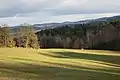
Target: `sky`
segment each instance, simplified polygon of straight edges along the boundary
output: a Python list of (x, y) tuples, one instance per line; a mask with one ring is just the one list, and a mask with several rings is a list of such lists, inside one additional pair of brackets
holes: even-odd
[(4, 24), (15, 25), (19, 25), (23, 23), (35, 24), (44, 23), (57, 22), (72, 21), (76, 21), (89, 19), (93, 19), (97, 18), (113, 16), (118, 15), (120, 14), (120, 0), (0, 0), (0, 25)]

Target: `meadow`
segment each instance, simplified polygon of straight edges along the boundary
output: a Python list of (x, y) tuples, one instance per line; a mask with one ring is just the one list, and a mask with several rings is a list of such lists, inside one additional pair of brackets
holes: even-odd
[(39, 50), (32, 49), (14, 48), (0, 48), (0, 80), (120, 80), (120, 52), (118, 51), (113, 51), (95, 50), (90, 50), (64, 49), (37, 49)]

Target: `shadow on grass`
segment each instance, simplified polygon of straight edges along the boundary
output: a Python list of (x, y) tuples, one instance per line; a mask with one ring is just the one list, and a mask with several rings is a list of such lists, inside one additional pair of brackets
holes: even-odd
[(19, 58), (13, 58), (15, 57), (11, 58), (12, 59), (25, 61), (37, 62), (38, 62), (40, 61), (31, 59)]
[[(85, 59), (89, 60), (98, 61), (107, 62), (103, 64), (111, 63), (112, 63), (111, 66), (112, 64), (115, 65), (115, 63), (117, 67), (120, 67), (120, 56), (104, 55), (90, 54), (86, 53), (82, 53), (70, 52), (56, 52), (46, 53), (42, 53), (40, 52), (39, 54), (46, 56), (57, 58), (62, 58), (75, 59)], [(97, 63), (97, 62), (96, 61), (96, 63)], [(110, 65), (111, 64), (109, 64), (109, 65)]]
[[(36, 68), (39, 68), (40, 65), (34, 65), (35, 63), (34, 62), (36, 62), (42, 65), (52, 66), (51, 65), (57, 66), (57, 67), (61, 67), (62, 66), (68, 68), (69, 66), (70, 68), (79, 69), (82, 68), (82, 69), (93, 69), (93, 68), (88, 68), (88, 67), (80, 67), (80, 66), (77, 66), (77, 65), (75, 66), (75, 65), (70, 65), (70, 64), (62, 64), (62, 63), (52, 63), (52, 62), (47, 62), (47, 61), (38, 61), (38, 60), (32, 60), (32, 59), (11, 58), (16, 60), (22, 60), (26, 62), (26, 61), (32, 61), (32, 63), (31, 64), (26, 64), (27, 63), (21, 62), (23, 66), (25, 64), (25, 65), (28, 65), (29, 67), (34, 68), (34, 66), (35, 66)], [(116, 69), (111, 69), (111, 70), (108, 69), (96, 69), (96, 70), (102, 70), (102, 71), (116, 71), (117, 68)], [(102, 63), (102, 62), (95, 62), (100, 64), (105, 64), (105, 63)], [(117, 70), (117, 72), (119, 72), (120, 73), (120, 70)], [(108, 64), (106, 63), (106, 65), (110, 65), (110, 64)], [(115, 65), (111, 65), (111, 66), (115, 66)], [(27, 66), (26, 68), (28, 68)], [(34, 66), (33, 65), (34, 65)], [(37, 67), (38, 66), (38, 67)], [(25, 67), (24, 67), (25, 68)]]
[[(53, 63), (47, 62), (42, 62), (44, 63), (51, 64), (50, 65), (47, 66), (39, 65), (32, 63), (34, 64), (23, 63), (23, 62), (19, 64), (13, 64), (15, 65), (11, 64), (7, 65), (8, 64), (4, 65), (6, 66), (0, 67), (1, 70), (0, 71), (1, 72), (7, 75), (3, 75), (5, 76), (14, 77), (25, 78), (28, 80), (30, 79), (31, 80), (81, 80), (79, 79), (86, 80), (109, 80), (107, 79), (112, 80), (119, 80), (120, 74), (118, 72), (105, 70), (95, 69), (81, 67), (64, 64)], [(53, 65), (55, 66), (49, 66), (52, 64)], [(25, 65), (21, 67), (20, 67), (21, 65)]]

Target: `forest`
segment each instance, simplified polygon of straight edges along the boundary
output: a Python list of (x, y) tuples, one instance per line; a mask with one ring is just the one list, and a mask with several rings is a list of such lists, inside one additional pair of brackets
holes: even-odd
[(120, 36), (120, 20), (113, 20), (113, 21), (94, 24), (95, 23), (91, 24), (77, 24), (72, 26), (72, 27), (68, 25), (60, 27), (60, 28), (49, 29), (43, 30), (37, 33), (38, 37), (38, 39), (40, 42), (40, 47), (43, 48), (61, 48), (78, 49), (97, 49), (102, 50), (100, 49), (105, 50), (120, 50), (120, 42), (119, 44)]
[(114, 21), (100, 23), (96, 24), (77, 24), (70, 26), (72, 25), (67, 25), (51, 29), (48, 29), (42, 30), (38, 32), (35, 31), (33, 26), (32, 26), (28, 24), (22, 24), (19, 29), (18, 29), (16, 33), (11, 33), (12, 31), (10, 27), (11, 26), (6, 25), (2, 25), (0, 28), (0, 47), (16, 47), (33, 48), (37, 49), (40, 48), (58, 48), (75, 49), (87, 49), (112, 50), (120, 50), (120, 42), (119, 44), (120, 36), (120, 20), (112, 20)]

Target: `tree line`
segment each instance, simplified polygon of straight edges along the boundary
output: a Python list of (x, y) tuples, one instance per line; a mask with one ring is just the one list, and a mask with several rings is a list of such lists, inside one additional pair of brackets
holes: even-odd
[(36, 35), (34, 30), (32, 26), (27, 24), (22, 24), (20, 28), (18, 29), (17, 33), (11, 33), (11, 29), (8, 25), (4, 25), (0, 26), (0, 47), (11, 47), (9, 48), (16, 47), (31, 48), (39, 48), (38, 40), (37, 35)]
[(81, 48), (88, 49), (99, 49), (116, 50), (120, 50), (120, 42), (119, 44), (120, 38), (120, 20), (112, 20), (114, 21), (100, 23), (98, 24), (77, 24), (70, 26), (72, 25), (67, 25), (59, 27), (60, 28), (49, 29), (43, 30), (37, 33), (38, 37), (38, 39), (40, 42), (40, 47), (43, 48), (66, 48), (83, 49)]
[(116, 20), (109, 22), (105, 22), (97, 24), (84, 24), (66, 25), (62, 26), (57, 28), (49, 29), (42, 30), (36, 33), (36, 32), (34, 29), (34, 27), (28, 24), (22, 24), (20, 28), (18, 29), (16, 33), (10, 33), (12, 32), (10, 27), (7, 25), (2, 25), (0, 28), (0, 47), (15, 47), (32, 48), (36, 48), (34, 49), (43, 48), (61, 48), (78, 49), (99, 49), (116, 50), (120, 50), (120, 42), (119, 44), (120, 38), (120, 20)]

